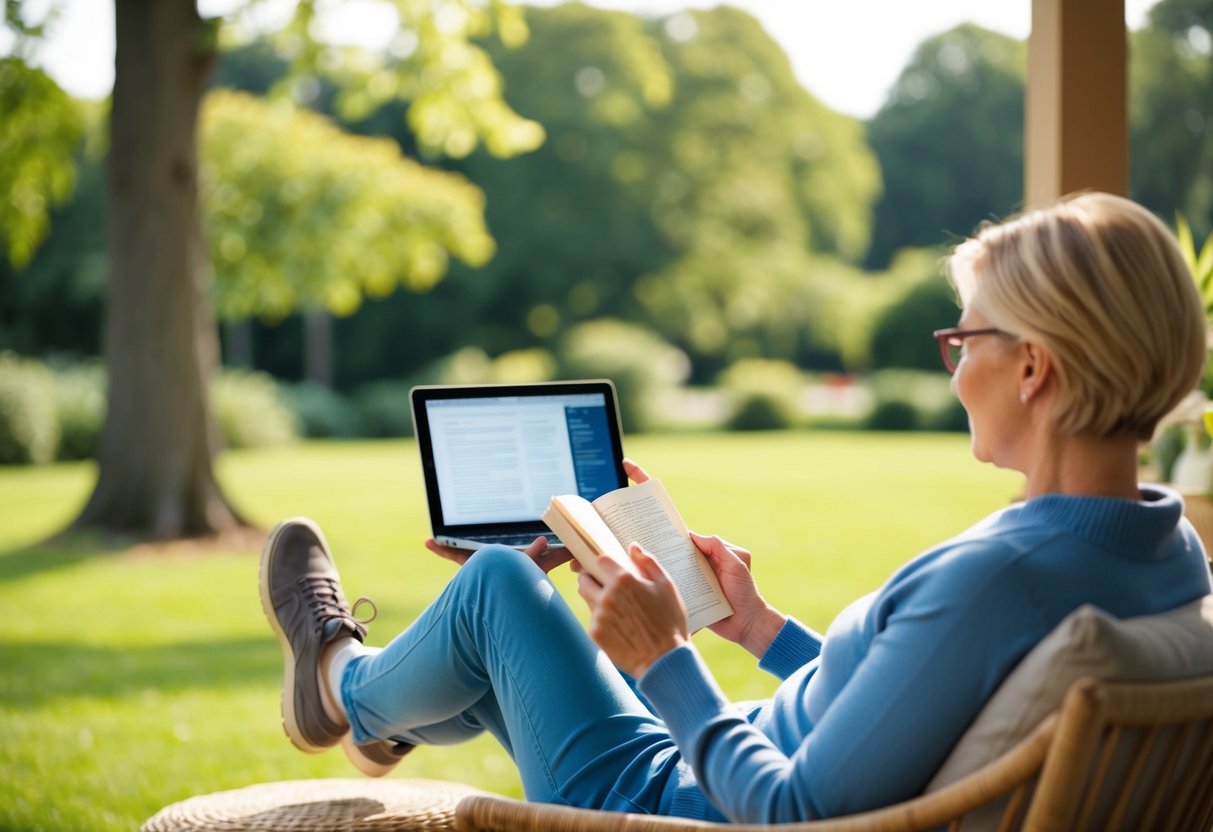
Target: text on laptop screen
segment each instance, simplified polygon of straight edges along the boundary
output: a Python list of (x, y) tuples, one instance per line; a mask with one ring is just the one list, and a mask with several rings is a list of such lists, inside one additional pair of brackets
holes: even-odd
[(537, 520), (553, 495), (577, 493), (590, 500), (616, 487), (606, 403), (603, 394), (541, 395), (537, 396), (509, 396), (467, 399), (436, 399), (425, 402), (443, 515), (446, 524), (470, 524)]

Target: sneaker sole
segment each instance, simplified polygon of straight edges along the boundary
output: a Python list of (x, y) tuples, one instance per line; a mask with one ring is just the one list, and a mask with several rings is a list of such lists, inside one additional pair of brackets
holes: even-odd
[(378, 778), (384, 776), (395, 768), (398, 761), (387, 764), (379, 763), (362, 754), (354, 742), (352, 732), (348, 732), (341, 738), (341, 746), (347, 758), (353, 766), (366, 776)]
[(294, 654), (290, 642), (279, 621), (274, 609), (269, 586), (269, 555), (278, 541), (284, 529), (289, 525), (303, 525), (313, 532), (324, 547), (328, 549), (327, 542), (318, 526), (307, 517), (285, 519), (276, 525), (263, 547), (259, 570), (259, 584), (263, 612), (279, 642), (284, 657), (284, 671), (281, 704), (282, 725), (287, 737), (296, 748), (307, 753), (320, 753), (328, 749), (309, 742), (300, 731), (294, 707), (295, 672), (296, 666)]

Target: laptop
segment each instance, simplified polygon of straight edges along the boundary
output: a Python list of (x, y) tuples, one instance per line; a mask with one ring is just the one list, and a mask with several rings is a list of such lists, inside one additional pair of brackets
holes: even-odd
[(496, 543), (523, 549), (542, 534), (555, 544), (560, 542), (540, 519), (553, 495), (576, 493), (590, 500), (628, 484), (622, 465), (621, 427), (614, 385), (606, 379), (516, 385), (418, 386), (410, 390), (410, 402), (423, 473), (433, 536), (442, 545), (472, 550)]

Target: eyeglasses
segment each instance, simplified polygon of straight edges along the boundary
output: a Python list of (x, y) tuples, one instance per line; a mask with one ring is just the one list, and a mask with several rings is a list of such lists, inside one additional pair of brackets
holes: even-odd
[(997, 328), (966, 329), (962, 328), (949, 328), (933, 331), (933, 337), (938, 341), (943, 362), (949, 373), (954, 373), (962, 357), (962, 348), (964, 340), (971, 337), (996, 334), (1005, 336), (1009, 334)]

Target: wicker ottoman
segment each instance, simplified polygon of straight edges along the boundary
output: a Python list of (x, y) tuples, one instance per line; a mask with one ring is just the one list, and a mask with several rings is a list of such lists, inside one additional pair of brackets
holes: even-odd
[(458, 783), (430, 780), (317, 779), (258, 784), (239, 789), (192, 797), (164, 808), (141, 826), (142, 832), (164, 832), (168, 830), (379, 830), (455, 830), (455, 805), (464, 797), (485, 792)]

